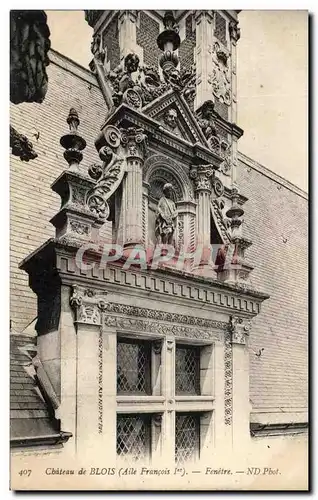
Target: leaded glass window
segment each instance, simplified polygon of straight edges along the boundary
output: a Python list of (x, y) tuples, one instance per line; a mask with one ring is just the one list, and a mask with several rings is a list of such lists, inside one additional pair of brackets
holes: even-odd
[(134, 341), (126, 339), (119, 339), (117, 346), (117, 394), (151, 394), (150, 377), (150, 344), (143, 341)]
[(200, 394), (200, 352), (199, 348), (182, 345), (177, 345), (176, 350), (176, 369), (175, 380), (176, 394)]
[(200, 416), (194, 413), (190, 414), (180, 413), (176, 413), (175, 447), (175, 460), (178, 465), (188, 461), (195, 461), (199, 457), (200, 439)]
[(126, 414), (126, 415), (117, 415), (117, 455), (130, 461), (136, 462), (137, 461), (144, 460), (150, 455), (150, 419), (148, 415)]

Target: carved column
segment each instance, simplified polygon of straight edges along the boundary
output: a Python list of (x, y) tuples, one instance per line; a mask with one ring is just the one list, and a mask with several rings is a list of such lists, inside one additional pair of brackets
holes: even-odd
[(209, 99), (213, 99), (213, 97), (208, 79), (212, 60), (211, 58), (213, 41), (213, 20), (214, 14), (212, 10), (195, 11), (196, 31), (196, 50), (195, 54), (196, 72), (197, 81), (195, 105), (196, 109)]
[(229, 329), (231, 334), (232, 350), (232, 372), (233, 376), (232, 385), (232, 437), (234, 450), (239, 453), (245, 449), (250, 438), (249, 431), (249, 416), (250, 412), (249, 395), (249, 354), (247, 344), (247, 339), (251, 326), (250, 320), (237, 317), (231, 316), (230, 320)]
[(202, 259), (201, 257), (200, 267), (208, 263), (210, 255), (210, 237), (211, 215), (211, 210), (210, 206), (211, 200), (212, 184), (211, 179), (213, 175), (213, 167), (210, 165), (202, 165), (191, 168), (190, 175), (194, 182), (196, 196), (197, 206), (196, 218), (197, 222), (197, 245), (203, 249)]
[(125, 213), (125, 221), (123, 235), (123, 242), (124, 246), (132, 246), (136, 244), (142, 244), (143, 240), (142, 217), (142, 169), (145, 152), (145, 143), (146, 137), (142, 129), (131, 127), (126, 130), (122, 130), (121, 141), (126, 159), (127, 166), (126, 168), (127, 172), (123, 184), (123, 202), (122, 207)]

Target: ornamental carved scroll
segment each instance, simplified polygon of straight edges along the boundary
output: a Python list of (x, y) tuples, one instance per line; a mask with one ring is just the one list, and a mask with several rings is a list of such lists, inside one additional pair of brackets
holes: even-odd
[(106, 145), (99, 150), (99, 156), (104, 162), (102, 166), (94, 164), (88, 170), (90, 177), (97, 181), (96, 185), (88, 192), (86, 203), (91, 212), (95, 214), (101, 219), (105, 220), (108, 218), (110, 211), (107, 201), (116, 190), (122, 181), (125, 171), (125, 160), (123, 156), (115, 153), (121, 142), (121, 133), (115, 126), (109, 126), (104, 129), (103, 134), (105, 139)]

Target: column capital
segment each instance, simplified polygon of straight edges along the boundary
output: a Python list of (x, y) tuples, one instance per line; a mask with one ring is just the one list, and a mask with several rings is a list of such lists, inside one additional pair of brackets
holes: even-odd
[(245, 319), (235, 316), (230, 316), (229, 328), (231, 333), (231, 338), (232, 344), (238, 344), (245, 345), (246, 343), (246, 338), (249, 334), (249, 332), (251, 328), (251, 321), (247, 319)]
[(196, 192), (205, 191), (212, 192), (212, 180), (214, 173), (214, 169), (212, 165), (200, 165), (196, 166), (192, 166), (190, 173), (190, 178), (193, 180)]
[(220, 179), (216, 176), (215, 169), (214, 165), (200, 165), (196, 166), (192, 166), (190, 173), (190, 177), (194, 182), (195, 190), (197, 193), (201, 191), (207, 191), (210, 193), (214, 192), (215, 196), (218, 197), (222, 196), (224, 191), (224, 186)]
[(124, 149), (124, 153), (126, 157), (127, 161), (137, 159), (143, 161), (146, 151), (147, 136), (144, 133), (143, 128), (130, 127), (126, 129), (120, 129), (121, 137), (121, 144)]
[(75, 313), (75, 324), (86, 324), (103, 327), (103, 314), (107, 307), (107, 302), (106, 300), (107, 292), (102, 292), (89, 288), (81, 288), (77, 285), (73, 285), (72, 290), (72, 294), (70, 298), (70, 304)]

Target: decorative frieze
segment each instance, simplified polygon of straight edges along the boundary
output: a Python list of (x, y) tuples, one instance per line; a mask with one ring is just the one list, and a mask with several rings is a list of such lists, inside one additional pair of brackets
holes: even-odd
[(198, 328), (192, 328), (181, 325), (173, 324), (167, 324), (139, 318), (129, 318), (107, 315), (105, 317), (105, 326), (125, 330), (130, 330), (134, 332), (155, 333), (161, 335), (171, 335), (181, 337), (215, 341), (220, 340), (220, 336), (215, 332), (203, 330)]
[(177, 323), (210, 329), (223, 330), (227, 330), (228, 326), (228, 323), (214, 320), (176, 313), (167, 312), (160, 310), (139, 307), (109, 302), (106, 307), (106, 313), (119, 314), (161, 321), (172, 323)]

